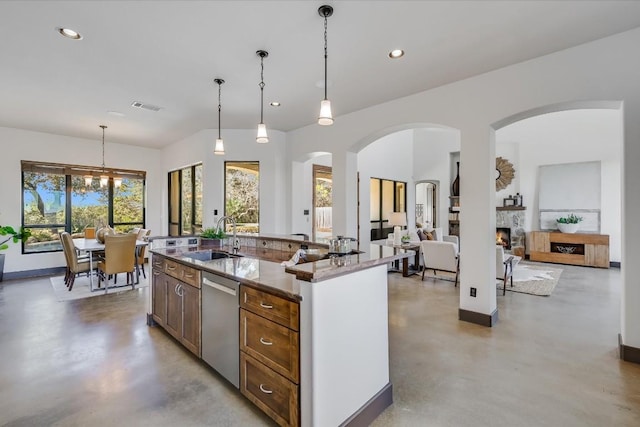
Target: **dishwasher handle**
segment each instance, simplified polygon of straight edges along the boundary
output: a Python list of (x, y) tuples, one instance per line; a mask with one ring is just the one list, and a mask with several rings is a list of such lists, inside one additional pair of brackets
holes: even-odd
[(237, 292), (236, 289), (233, 289), (221, 284), (212, 281), (205, 277), (203, 277), (202, 281), (203, 285), (205, 285), (217, 290), (221, 291), (233, 296), (237, 296)]

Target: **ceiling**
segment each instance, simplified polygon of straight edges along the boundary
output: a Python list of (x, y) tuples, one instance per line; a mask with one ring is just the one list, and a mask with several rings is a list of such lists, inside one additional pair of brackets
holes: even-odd
[[(265, 98), (264, 120), (268, 128), (287, 131), (315, 123), (323, 93), (323, 19), (316, 10), (324, 3), (334, 6), (334, 15), (328, 19), (328, 93), (337, 122), (341, 115), (624, 31), (640, 26), (640, 1), (322, 1), (0, 1), (0, 56), (0, 126), (99, 140), (103, 137), (99, 125), (107, 125), (106, 141), (160, 148), (207, 128), (217, 129), (217, 86), (212, 80), (217, 77), (227, 81), (222, 86), (222, 129), (249, 129), (258, 126), (260, 111), (260, 60), (255, 51), (264, 48), (270, 55), (264, 60)], [(56, 33), (57, 26), (77, 30), (84, 38), (75, 42)], [(157, 112), (131, 107), (134, 100), (161, 107)], [(406, 50), (404, 58), (392, 60), (386, 55), (395, 47)], [(268, 106), (269, 101), (281, 101), (281, 107)]]

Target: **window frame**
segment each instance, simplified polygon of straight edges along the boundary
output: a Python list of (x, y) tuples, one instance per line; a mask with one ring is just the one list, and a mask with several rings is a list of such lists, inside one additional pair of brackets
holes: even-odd
[[(170, 170), (167, 175), (168, 179), (168, 213), (167, 217), (168, 235), (173, 236), (193, 235), (202, 230), (202, 223), (196, 222), (197, 214), (196, 215), (197, 205), (196, 201), (197, 197), (196, 190), (196, 167), (203, 168), (203, 163), (199, 162), (179, 169)], [(191, 214), (190, 233), (183, 233), (183, 193), (182, 189), (183, 177), (183, 171), (190, 170), (191, 174), (191, 179), (192, 195), (190, 204)], [(172, 202), (172, 174), (177, 173), (178, 191), (178, 199), (177, 203), (178, 213), (178, 223), (172, 222), (171, 215), (173, 205)], [(202, 198), (204, 192), (203, 173), (203, 169), (201, 169), (200, 176), (201, 176), (200, 187), (200, 198)], [(178, 235), (172, 234), (172, 226), (178, 226)], [(203, 219), (203, 211), (199, 216)]]
[[(129, 170), (80, 165), (51, 163), (21, 160), (21, 226), (26, 229), (46, 229), (57, 228), (72, 233), (73, 219), (72, 213), (73, 207), (73, 185), (72, 177), (90, 175), (96, 178), (103, 174), (109, 176), (108, 184), (107, 209), (107, 224), (112, 227), (125, 225), (142, 225), (142, 228), (146, 228), (146, 171)], [(64, 193), (65, 201), (65, 223), (45, 224), (25, 224), (25, 173), (37, 173), (54, 175), (64, 175), (65, 187)], [(131, 179), (140, 179), (142, 183), (142, 222), (122, 222), (114, 223), (113, 213), (114, 195), (114, 177), (119, 177)], [(60, 252), (62, 248), (38, 251), (25, 251), (26, 243), (21, 242), (21, 254), (26, 255)]]
[(244, 164), (257, 165), (258, 180), (257, 189), (257, 208), (258, 216), (257, 214), (258, 233), (260, 229), (260, 208), (261, 186), (260, 161), (242, 160), (224, 160), (223, 178), (224, 183), (223, 186), (223, 196), (224, 216), (228, 215), (227, 208), (227, 169), (228, 165), (233, 164)]

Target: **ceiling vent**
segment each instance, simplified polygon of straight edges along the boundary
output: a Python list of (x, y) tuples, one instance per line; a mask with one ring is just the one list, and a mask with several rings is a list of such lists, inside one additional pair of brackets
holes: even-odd
[(162, 108), (151, 104), (146, 104), (138, 101), (134, 101), (131, 105), (132, 107), (144, 109), (151, 111), (157, 112)]

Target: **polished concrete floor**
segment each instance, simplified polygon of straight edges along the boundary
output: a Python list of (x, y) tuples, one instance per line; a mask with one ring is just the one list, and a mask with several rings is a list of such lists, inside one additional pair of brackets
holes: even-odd
[[(497, 296), (500, 320), (493, 329), (457, 321), (458, 291), (450, 282), (389, 274), (390, 307), (389, 316), (391, 379), (394, 389), (394, 404), (375, 421), (373, 426), (640, 426), (640, 366), (620, 361), (617, 354), (620, 296), (619, 271), (563, 266), (564, 271), (551, 297), (509, 293)], [(57, 302), (48, 278), (3, 282), (0, 289), (0, 426), (271, 426), (275, 425), (226, 382), (180, 347), (163, 330), (145, 326), (148, 288), (68, 302)]]

